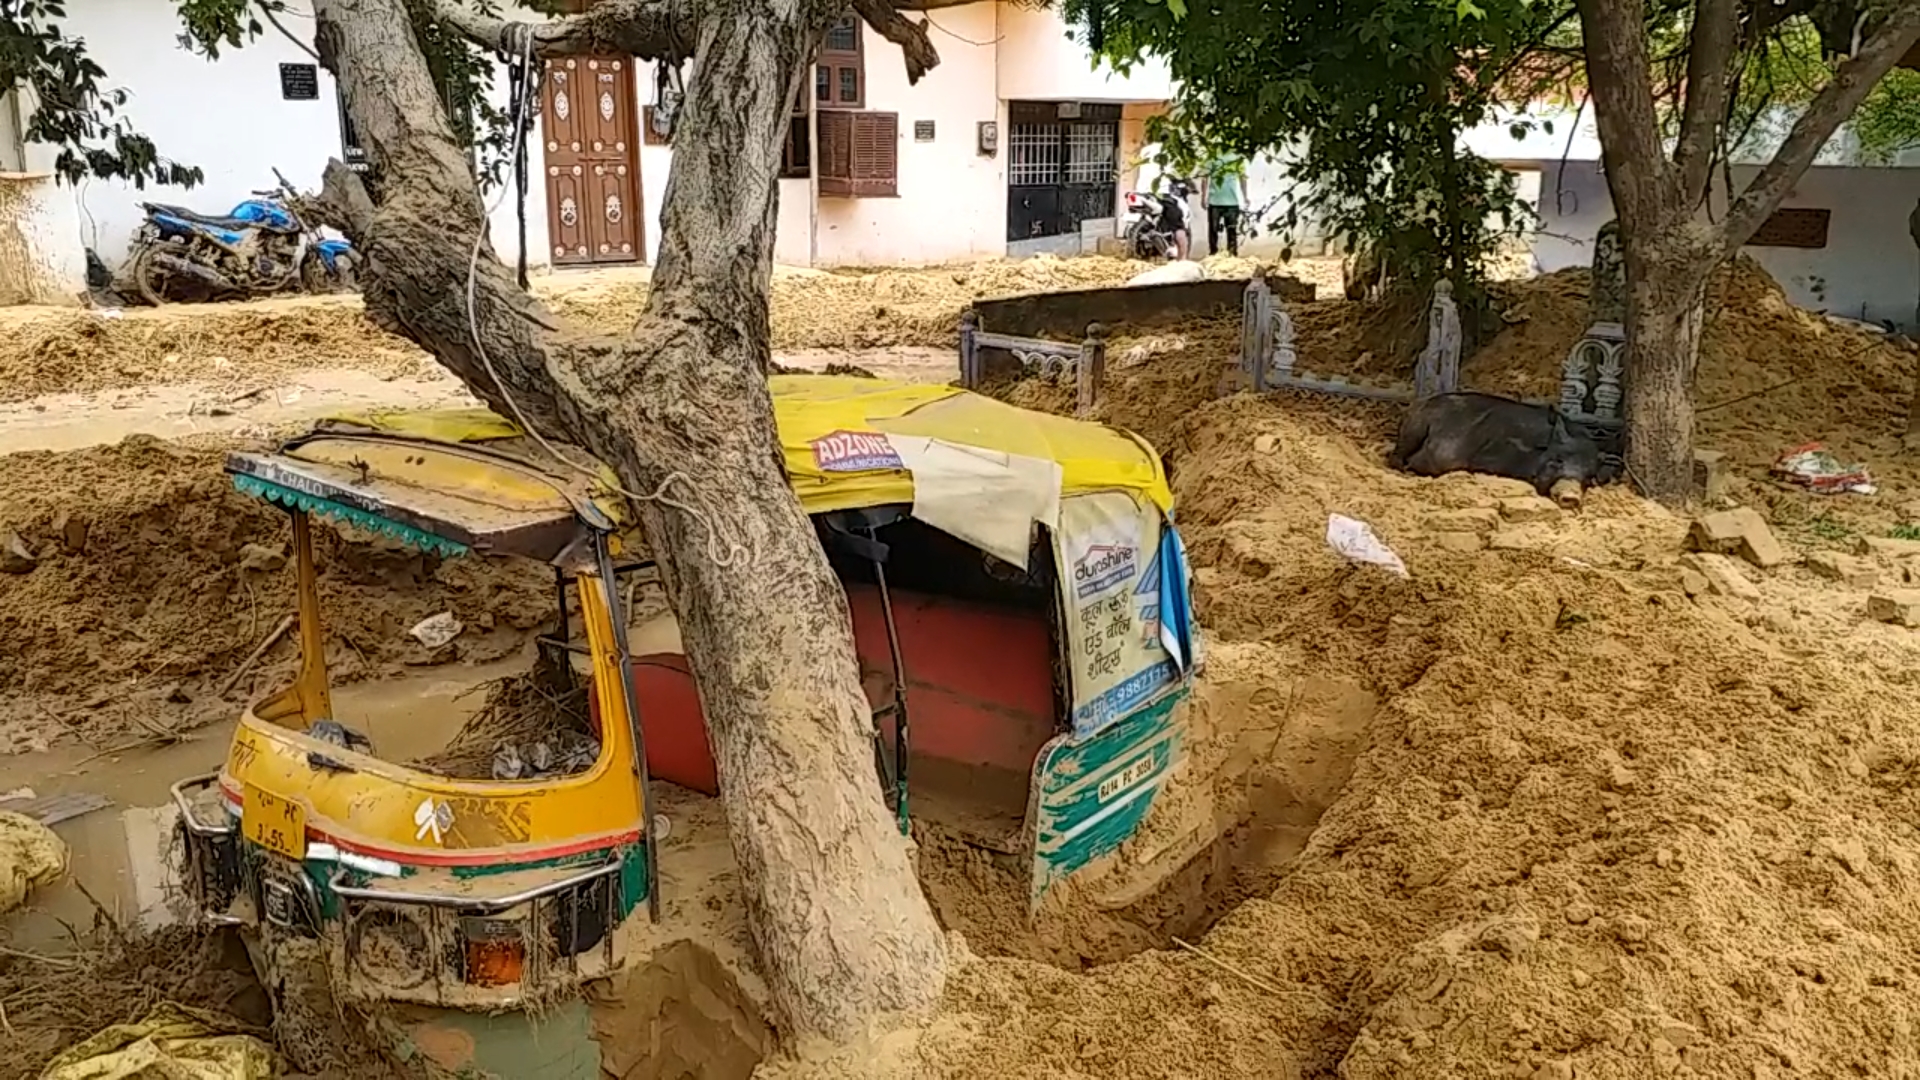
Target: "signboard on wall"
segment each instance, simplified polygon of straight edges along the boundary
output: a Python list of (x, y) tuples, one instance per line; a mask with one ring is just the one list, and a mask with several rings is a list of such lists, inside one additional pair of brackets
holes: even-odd
[(313, 101), (319, 99), (319, 78), (317, 65), (308, 63), (280, 63), (279, 70), (281, 92), (284, 100), (295, 101)]

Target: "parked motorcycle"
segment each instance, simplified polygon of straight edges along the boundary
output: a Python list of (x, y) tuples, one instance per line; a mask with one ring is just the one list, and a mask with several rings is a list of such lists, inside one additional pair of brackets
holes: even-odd
[(174, 204), (142, 203), (147, 219), (136, 236), (124, 276), (146, 303), (157, 305), (173, 300), (203, 300), (264, 295), (298, 289), (321, 293), (353, 290), (356, 254), (347, 240), (324, 238), (298, 209), (308, 201), (276, 169), (277, 189), (259, 190), (224, 216), (207, 215)]
[(1125, 223), (1123, 234), (1128, 252), (1133, 258), (1151, 261), (1171, 260), (1178, 256), (1173, 234), (1180, 229), (1189, 229), (1187, 200), (1192, 191), (1185, 180), (1174, 180), (1166, 193), (1127, 192)]

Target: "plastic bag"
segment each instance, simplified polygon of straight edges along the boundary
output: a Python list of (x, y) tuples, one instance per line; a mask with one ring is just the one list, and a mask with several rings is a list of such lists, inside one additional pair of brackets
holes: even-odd
[(1839, 494), (1843, 493), (1874, 494), (1877, 489), (1865, 468), (1842, 463), (1816, 441), (1789, 449), (1777, 457), (1770, 470), (1773, 475), (1804, 487), (1817, 494)]
[(1329, 518), (1326, 535), (1327, 543), (1348, 560), (1380, 566), (1403, 578), (1409, 576), (1404, 562), (1376, 536), (1369, 524), (1334, 513)]

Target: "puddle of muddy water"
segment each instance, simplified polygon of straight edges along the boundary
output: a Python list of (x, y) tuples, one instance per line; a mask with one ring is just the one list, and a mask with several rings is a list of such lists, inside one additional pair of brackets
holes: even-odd
[[(85, 931), (96, 914), (90, 895), (122, 923), (160, 921), (172, 886), (166, 866), (174, 820), (169, 788), (183, 778), (217, 771), (227, 755), (233, 724), (221, 724), (198, 731), (178, 744), (103, 757), (85, 747), (63, 748), (39, 754), (0, 758), (0, 791), (30, 786), (38, 795), (93, 793), (113, 799), (114, 806), (53, 826), (71, 849), (70, 881), (35, 894), (28, 908), (9, 917), (5, 925), (16, 947), (57, 952), (73, 945), (67, 925)], [(390, 760), (409, 760), (439, 749), (483, 702), (480, 694), (466, 693), (486, 682), (525, 669), (524, 661), (461, 668), (379, 683), (342, 686), (332, 691), (336, 714), (347, 725), (370, 736), (379, 755)]]

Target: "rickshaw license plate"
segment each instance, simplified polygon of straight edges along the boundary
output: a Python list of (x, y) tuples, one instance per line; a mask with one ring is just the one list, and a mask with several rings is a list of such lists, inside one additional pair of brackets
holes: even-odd
[(306, 826), (304, 806), (247, 784), (243, 790), (242, 813), (242, 831), (248, 840), (274, 853), (295, 860), (304, 860), (306, 852)]
[(1106, 802), (1125, 790), (1143, 781), (1152, 773), (1154, 766), (1154, 755), (1148, 754), (1133, 761), (1119, 773), (1104, 780), (1098, 787), (1097, 798), (1099, 802)]

